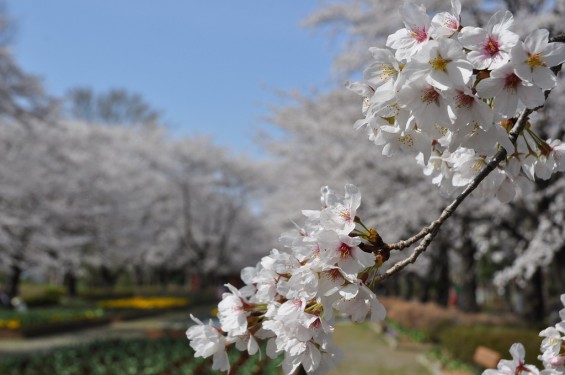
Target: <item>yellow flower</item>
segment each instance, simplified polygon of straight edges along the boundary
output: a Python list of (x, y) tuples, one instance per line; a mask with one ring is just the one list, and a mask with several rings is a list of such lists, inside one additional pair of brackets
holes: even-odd
[(142, 309), (164, 309), (174, 307), (187, 305), (189, 303), (189, 299), (185, 298), (167, 297), (133, 297), (129, 298), (111, 300), (99, 301), (97, 306), (105, 308), (113, 308), (117, 309), (121, 308)]
[(17, 329), (21, 327), (21, 325), (20, 321), (16, 320), (8, 320), (6, 324), (6, 327), (10, 329)]

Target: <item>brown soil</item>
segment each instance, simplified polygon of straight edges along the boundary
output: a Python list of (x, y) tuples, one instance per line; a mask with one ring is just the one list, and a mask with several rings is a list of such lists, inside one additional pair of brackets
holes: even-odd
[(379, 297), (379, 300), (385, 305), (387, 312), (387, 318), (404, 326), (419, 329), (428, 329), (439, 326), (446, 323), (451, 323), (461, 325), (484, 324), (502, 325), (515, 324), (519, 324), (520, 320), (516, 316), (506, 313), (497, 315), (482, 313), (465, 313), (455, 308), (446, 308), (433, 303), (422, 303), (415, 301), (405, 301), (400, 299), (388, 297)]

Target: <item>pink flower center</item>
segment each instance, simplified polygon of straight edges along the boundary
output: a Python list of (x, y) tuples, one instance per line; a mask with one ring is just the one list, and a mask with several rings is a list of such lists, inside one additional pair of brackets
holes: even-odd
[(489, 36), (488, 40), (483, 47), (485, 53), (491, 57), (495, 55), (499, 52), (499, 45), (498, 41)]
[(312, 322), (312, 323), (309, 328), (314, 329), (318, 329), (321, 325), (321, 320), (319, 318)]
[(409, 35), (416, 39), (418, 43), (421, 43), (427, 40), (428, 38), (427, 29), (426, 31), (425, 27), (421, 27), (423, 28), (416, 28), (412, 29), (412, 33)]
[(443, 23), (444, 27), (445, 27), (452, 30), (457, 30), (459, 27), (459, 25), (456, 19), (455, 18), (447, 17), (443, 20)]
[(319, 244), (316, 244), (312, 246), (312, 251), (314, 255), (319, 256), (320, 252), (320, 249)]
[(332, 269), (328, 271), (326, 271), (326, 272), (329, 278), (333, 281), (335, 281), (341, 278), (341, 274), (339, 270), (337, 269)]
[(523, 373), (531, 373), (531, 371), (525, 367), (525, 364), (521, 361), (519, 361), (519, 363), (515, 370), (515, 375), (520, 375)]
[(506, 89), (516, 90), (518, 86), (521, 82), (521, 79), (513, 73), (509, 74), (511, 75), (506, 76), (504, 86), (505, 90)]
[(348, 245), (342, 242), (339, 248), (340, 256), (343, 259), (345, 259), (351, 256), (352, 254), (352, 250), (353, 248)]
[(464, 108), (468, 109), (471, 108), (474, 102), (474, 98), (461, 92), (456, 96), (457, 108)]
[(427, 104), (431, 104), (433, 103), (439, 106), (439, 93), (431, 86), (425, 90), (422, 99), (423, 102)]
[(347, 209), (343, 209), (339, 211), (339, 216), (343, 218), (346, 223), (350, 223), (352, 221), (351, 212)]

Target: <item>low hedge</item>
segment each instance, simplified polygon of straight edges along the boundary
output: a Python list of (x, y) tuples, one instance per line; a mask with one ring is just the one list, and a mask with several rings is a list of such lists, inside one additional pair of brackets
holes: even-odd
[(37, 308), (22, 312), (7, 310), (0, 311), (0, 328), (17, 329), (28, 327), (58, 323), (98, 319), (104, 317), (104, 310), (97, 308)]
[(41, 292), (25, 296), (22, 298), (25, 303), (28, 307), (44, 307), (58, 305), (65, 294), (65, 290), (63, 288), (53, 287), (46, 287)]

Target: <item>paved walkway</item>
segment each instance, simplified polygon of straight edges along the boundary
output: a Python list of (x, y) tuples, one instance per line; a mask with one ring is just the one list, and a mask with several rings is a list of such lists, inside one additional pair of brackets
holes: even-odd
[(337, 323), (334, 335), (334, 343), (344, 352), (344, 357), (336, 369), (329, 373), (329, 375), (339, 375), (343, 374), (356, 375), (376, 374), (383, 375), (435, 375), (438, 371), (433, 364), (427, 361), (424, 354), (431, 348), (427, 345), (415, 343), (399, 344), (389, 339), (380, 331), (379, 326), (367, 323), (361, 324), (356, 324), (349, 322)]

